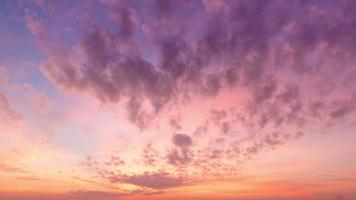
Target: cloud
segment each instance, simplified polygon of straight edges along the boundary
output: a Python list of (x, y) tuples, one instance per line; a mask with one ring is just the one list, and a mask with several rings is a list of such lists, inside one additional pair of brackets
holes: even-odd
[(120, 157), (116, 156), (111, 156), (109, 161), (105, 162), (105, 165), (110, 166), (120, 166), (125, 165), (125, 161), (123, 161)]
[(21, 119), (22, 118), (21, 115), (12, 108), (10, 103), (8, 99), (4, 94), (0, 92), (0, 120), (4, 122), (4, 123), (13, 121), (17, 121)]
[(219, 110), (221, 111), (217, 110), (214, 109), (210, 111), (212, 115), (212, 120), (216, 121), (217, 123), (221, 120), (225, 118), (226, 116), (227, 115), (225, 110)]
[(182, 148), (180, 149), (172, 149), (167, 155), (167, 159), (169, 164), (176, 166), (179, 166), (188, 164), (191, 160), (191, 152), (186, 148)]
[(43, 41), (47, 39), (47, 32), (43, 26), (40, 21), (33, 16), (32, 15), (28, 15), (27, 14), (26, 19), (27, 26), (34, 36), (38, 38), (40, 40), (38, 41)]
[(173, 143), (178, 147), (185, 148), (189, 147), (193, 144), (192, 139), (190, 136), (183, 134), (174, 134), (172, 140)]
[[(227, 158), (245, 159), (265, 150), (273, 149), (307, 133), (306, 129), (307, 125), (322, 128), (329, 122), (337, 122), (341, 119), (347, 121), (355, 109), (355, 58), (355, 37), (356, 31), (354, 27), (356, 4), (351, 1), (337, 2), (332, 5), (328, 2), (312, 2), (256, 1), (246, 1), (186, 2), (185, 7), (174, 1), (164, 1), (146, 2), (144, 8), (139, 9), (131, 4), (104, 1), (103, 6), (109, 11), (99, 16), (110, 21), (105, 24), (88, 13), (91, 23), (74, 36), (71, 44), (53, 45), (56, 40), (50, 41), (46, 44), (54, 50), (48, 52), (47, 58), (40, 67), (43, 74), (59, 88), (89, 94), (100, 100), (103, 105), (117, 105), (126, 108), (126, 118), (142, 131), (156, 126), (161, 120), (156, 118), (165, 118), (174, 131), (187, 129), (184, 126), (185, 116), (180, 113), (179, 107), (192, 103), (196, 106), (211, 100), (220, 106), (205, 108), (208, 114), (202, 117), (203, 125), (193, 124), (194, 134), (174, 134), (167, 153), (158, 152), (149, 147), (144, 147), (142, 161), (146, 166), (158, 167), (161, 158), (175, 167), (194, 165), (205, 172), (209, 167), (216, 166), (224, 168), (223, 160)], [(41, 20), (31, 15), (27, 17), (28, 28), (41, 40), (52, 38)], [(206, 148), (195, 144), (207, 140), (215, 141), (222, 137), (225, 144)], [(169, 111), (176, 109), (180, 118), (167, 120)], [(239, 102), (240, 92), (246, 92), (246, 101)], [(223, 99), (226, 93), (235, 97), (232, 101)], [(108, 179), (113, 173), (101, 171), (104, 177)], [(121, 174), (112, 179), (118, 181), (122, 179)], [(207, 159), (205, 164), (199, 156)], [(97, 165), (91, 161), (89, 165)]]
[(183, 184), (183, 179), (178, 177), (174, 177), (170, 175), (171, 174), (165, 172), (161, 172), (153, 173), (145, 172), (144, 174), (138, 175), (127, 176), (123, 178), (124, 182), (136, 185), (155, 189), (162, 189), (180, 186)]
[(26, 173), (26, 172), (23, 168), (10, 165), (4, 163), (0, 163), (0, 172), (7, 173)]
[[(82, 55), (79, 62), (74, 62), (71, 56), (51, 54), (41, 67), (44, 74), (57, 85), (65, 88), (90, 92), (103, 102), (126, 102), (127, 118), (142, 130), (149, 127), (155, 117), (171, 103), (201, 96), (215, 97), (223, 89), (234, 87), (247, 87), (252, 95), (250, 107), (257, 108), (273, 100), (280, 87), (292, 86), (290, 93), (281, 94), (280, 101), (288, 101), (288, 95), (299, 95), (294, 97), (302, 98), (307, 92), (296, 89), (304, 84), (294, 81), (304, 77), (313, 76), (325, 82), (336, 83), (342, 80), (353, 81), (345, 78), (352, 72), (351, 67), (353, 58), (349, 56), (354, 50), (350, 45), (353, 41), (354, 30), (350, 23), (355, 16), (348, 11), (353, 8), (353, 4), (330, 9), (325, 1), (319, 4), (307, 3), (298, 3), (247, 1), (212, 3), (202, 2), (203, 8), (191, 3), (187, 9), (194, 9), (189, 21), (177, 17), (181, 7), (170, 1), (158, 1), (145, 9), (157, 9), (157, 16), (152, 16), (148, 13), (140, 13), (147, 16), (143, 22), (140, 18), (138, 12), (135, 8), (119, 3), (108, 3), (110, 10), (109, 16), (118, 27), (117, 32), (103, 26), (94, 26), (77, 41), (76, 48), (72, 49), (73, 53)], [(264, 127), (268, 121), (274, 120), (277, 125), (285, 121), (301, 120), (295, 118), (297, 114), (290, 114), (286, 120), (276, 110), (260, 117), (260, 126)], [(28, 17), (28, 27), (37, 35), (45, 35), (33, 17)], [(153, 52), (157, 57), (156, 62), (149, 59), (142, 53), (143, 49)], [(338, 78), (329, 79), (330, 73), (339, 69)], [(319, 86), (311, 81), (305, 83), (315, 90)], [(143, 33), (149, 31), (141, 36), (142, 46), (134, 35)], [(316, 59), (314, 67), (309, 60), (312, 55)], [(342, 13), (347, 20), (333, 13)], [(195, 37), (189, 37), (190, 31), (195, 33)], [(285, 76), (290, 77), (289, 81), (282, 80)], [(344, 65), (348, 66), (343, 68), (331, 67)], [(331, 59), (337, 52), (338, 56)], [(269, 12), (269, 18), (264, 17)], [(338, 115), (336, 111), (331, 116)], [(194, 28), (194, 23), (199, 25)]]
[(137, 13), (134, 9), (128, 8), (124, 6), (120, 5), (120, 3), (118, 2), (110, 1), (109, 4), (111, 12), (109, 14), (111, 19), (118, 25), (120, 38), (121, 37), (127, 39), (127, 38), (132, 37), (139, 27), (140, 23), (140, 21), (139, 17)]
[(197, 127), (194, 133), (194, 135), (200, 136), (206, 134), (208, 130), (209, 126), (208, 121), (206, 121), (204, 125), (201, 125)]
[(181, 128), (181, 126), (179, 122), (179, 118), (171, 118), (169, 121), (169, 125), (175, 130), (180, 130)]
[[(118, 168), (122, 166), (127, 167), (126, 163), (121, 162), (121, 159), (115, 156), (109, 158), (109, 161), (104, 161), (102, 162), (92, 156), (88, 156), (82, 164), (83, 167), (94, 172), (98, 175), (104, 180), (110, 183), (115, 184), (130, 184), (135, 185), (140, 187), (144, 187), (156, 190), (160, 190), (183, 185), (184, 183), (184, 179), (178, 176), (174, 176), (165, 170), (162, 169), (152, 168), (152, 171), (146, 171), (142, 173), (138, 172), (126, 172), (122, 170), (125, 168)], [(159, 159), (159, 156), (155, 155), (156, 151), (150, 146), (152, 145), (147, 145), (145, 149), (148, 152), (153, 153), (154, 157), (147, 156), (145, 153), (143, 156), (146, 167), (147, 166), (155, 167), (157, 161), (151, 159)], [(84, 179), (77, 177), (72, 177), (78, 180), (89, 182), (93, 182), (92, 181)], [(118, 162), (118, 165), (113, 164)]]
[(155, 166), (160, 159), (159, 151), (153, 148), (151, 143), (148, 144), (148, 146), (147, 144), (143, 150), (143, 154), (142, 157), (143, 163), (147, 166)]
[(336, 102), (332, 103), (334, 104), (333, 107), (332, 111), (330, 113), (330, 117), (334, 119), (338, 119), (343, 117), (347, 115), (348, 114), (352, 113), (355, 108), (356, 95), (355, 95), (349, 99), (344, 100), (340, 100)]
[(177, 147), (172, 149), (168, 152), (167, 157), (168, 163), (175, 166), (179, 166), (188, 164), (191, 160), (192, 154), (190, 147), (193, 145), (193, 141), (191, 137), (189, 135), (181, 134), (174, 134), (172, 138), (172, 143)]

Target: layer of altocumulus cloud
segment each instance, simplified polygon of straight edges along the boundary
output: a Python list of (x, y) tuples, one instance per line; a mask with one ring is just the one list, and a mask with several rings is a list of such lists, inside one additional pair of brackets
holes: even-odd
[[(352, 78), (355, 72), (352, 55), (355, 50), (353, 46), (355, 30), (352, 25), (354, 17), (352, 2), (340, 3), (336, 6), (325, 3), (319, 4), (292, 2), (244, 2), (234, 1), (217, 4), (206, 2), (190, 2), (184, 8), (176, 2), (163, 2), (159, 1), (144, 9), (151, 9), (140, 13), (131, 6), (118, 3), (109, 4), (110, 11), (111, 27), (96, 25), (89, 28), (73, 47), (60, 47), (54, 44), (48, 58), (41, 67), (44, 74), (57, 85), (69, 89), (88, 91), (104, 102), (125, 102), (128, 119), (143, 129), (148, 125), (155, 116), (171, 104), (199, 96), (209, 97), (218, 95), (220, 90), (229, 87), (247, 87), (251, 92), (252, 97), (248, 110), (254, 112), (271, 100), (273, 104), (286, 105), (295, 109), (290, 118), (296, 118), (303, 108), (320, 103), (315, 101), (321, 98), (326, 99), (320, 106), (335, 110), (330, 113), (331, 118), (341, 117), (347, 113), (337, 110), (342, 108), (330, 108), (329, 104), (333, 104), (341, 98), (352, 98), (354, 90)], [(42, 25), (30, 17), (29, 27), (40, 40), (45, 40)], [(273, 116), (273, 110), (269, 109), (256, 116), (262, 125), (266, 117), (276, 121), (277, 116)], [(329, 97), (342, 89), (348, 91), (334, 98)], [(154, 53), (154, 58), (148, 59), (145, 50)], [(309, 94), (315, 94), (313, 99), (301, 99)], [(181, 16), (185, 9), (195, 11)], [(286, 116), (281, 116), (281, 121), (286, 121)], [(276, 113), (283, 112), (278, 107)], [(50, 46), (51, 41), (44, 42)]]
[[(219, 161), (226, 159), (248, 158), (262, 150), (272, 148), (303, 135), (311, 124), (319, 124), (324, 128), (349, 120), (355, 108), (356, 89), (355, 82), (356, 68), (354, 64), (356, 7), (355, 3), (351, 1), (318, 3), (294, 1), (290, 2), (278, 1), (222, 1), (218, 3), (211, 1), (190, 1), (185, 4), (174, 1), (146, 2), (139, 10), (136, 4), (124, 3), (98, 3), (110, 12), (99, 17), (108, 21), (104, 25), (100, 20), (89, 14), (89, 19), (74, 15), (73, 20), (79, 24), (86, 25), (79, 30), (72, 23), (65, 24), (74, 31), (73, 43), (58, 43), (59, 39), (49, 28), (55, 16), (48, 14), (46, 20), (30, 12), (26, 17), (27, 25), (37, 39), (48, 56), (40, 68), (44, 75), (61, 89), (83, 92), (93, 95), (104, 104), (125, 105), (127, 119), (144, 131), (154, 126), (157, 118), (170, 118), (164, 114), (177, 106), (184, 106), (194, 99), (205, 101), (219, 98), (222, 92), (230, 93), (242, 90), (248, 90), (248, 101), (242, 105), (228, 104), (232, 109), (207, 111), (206, 124), (196, 124), (197, 129), (196, 133), (170, 134), (168, 154), (163, 150), (144, 148), (144, 155), (142, 159), (147, 166), (160, 166), (152, 160), (158, 159), (172, 168), (173, 177), (163, 172), (123, 175), (120, 171), (108, 169), (102, 165), (93, 168), (102, 178), (113, 183), (124, 182), (151, 188), (165, 187), (151, 181), (152, 177), (159, 176), (168, 187), (180, 185), (191, 175), (183, 170), (189, 167), (201, 170), (200, 175), (214, 174), (211, 168), (217, 168), (227, 173), (234, 165), (224, 165)], [(196, 146), (199, 140), (208, 130), (210, 126), (219, 127), (217, 132), (209, 135), (215, 140), (214, 148)], [(234, 132), (236, 126), (244, 128), (248, 134), (246, 138)], [(179, 130), (181, 125), (177, 122), (172, 124), (172, 130)]]

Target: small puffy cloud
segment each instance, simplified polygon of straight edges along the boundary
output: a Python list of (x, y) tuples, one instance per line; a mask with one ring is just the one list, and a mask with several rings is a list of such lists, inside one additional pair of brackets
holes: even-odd
[(176, 166), (180, 166), (188, 164), (191, 160), (191, 151), (190, 153), (189, 149), (184, 148), (182, 149), (174, 149), (170, 151), (167, 155), (167, 159), (169, 164)]
[(184, 148), (190, 147), (193, 143), (193, 142), (191, 137), (185, 134), (174, 134), (172, 139), (173, 145), (174, 143), (177, 147)]

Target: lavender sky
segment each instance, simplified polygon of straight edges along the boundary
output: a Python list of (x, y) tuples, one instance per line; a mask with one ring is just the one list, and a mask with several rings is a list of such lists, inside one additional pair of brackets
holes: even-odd
[(0, 0), (0, 200), (115, 200), (119, 199), (178, 200), (352, 200), (356, 199), (356, 1), (338, 0), (275, 1), (269, 0), (226, 1), (218, 0), (146, 0), (142, 1), (86, 0)]

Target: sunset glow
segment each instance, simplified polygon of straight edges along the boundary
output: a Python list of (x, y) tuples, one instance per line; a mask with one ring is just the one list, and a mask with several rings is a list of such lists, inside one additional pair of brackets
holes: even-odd
[(243, 200), (356, 200), (356, 1), (348, 0), (289, 0), (200, 0), (0, 0), (0, 200)]

